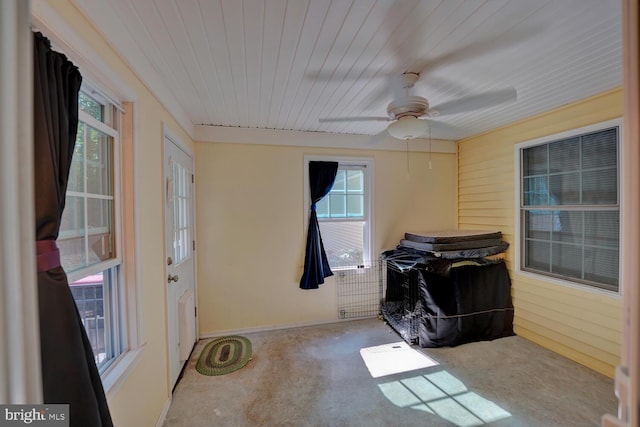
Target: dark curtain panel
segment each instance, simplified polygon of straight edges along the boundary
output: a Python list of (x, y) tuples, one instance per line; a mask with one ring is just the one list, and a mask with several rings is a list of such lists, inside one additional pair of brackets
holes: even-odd
[(34, 35), (34, 146), (35, 196), (39, 311), (44, 403), (62, 403), (70, 405), (70, 425), (76, 427), (113, 426), (102, 384), (94, 359), (93, 352), (68, 285), (67, 276), (60, 264), (60, 258), (56, 243), (65, 202), (65, 194), (75, 142), (78, 122), (78, 96), (82, 78), (77, 68), (62, 54), (52, 51), (48, 39), (38, 33)]
[(300, 288), (305, 289), (316, 289), (323, 283), (325, 278), (333, 275), (329, 265), (322, 241), (318, 224), (316, 210), (316, 203), (329, 193), (334, 183), (338, 168), (338, 162), (331, 162), (311, 161), (309, 164), (309, 178), (311, 202), (311, 210), (309, 222), (305, 256), (304, 271), (300, 283)]

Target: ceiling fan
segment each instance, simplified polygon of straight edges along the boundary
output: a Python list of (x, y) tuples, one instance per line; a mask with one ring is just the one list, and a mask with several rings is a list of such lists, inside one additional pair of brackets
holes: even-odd
[(385, 130), (394, 138), (404, 140), (425, 137), (432, 121), (430, 118), (461, 113), (495, 106), (503, 103), (516, 101), (517, 97), (516, 88), (509, 88), (465, 97), (453, 100), (434, 107), (430, 106), (428, 100), (421, 96), (411, 95), (411, 90), (420, 77), (418, 73), (405, 72), (392, 82), (396, 95), (393, 101), (388, 104), (386, 117), (376, 116), (336, 117), (319, 119), (320, 123), (331, 122), (376, 121), (391, 122)]

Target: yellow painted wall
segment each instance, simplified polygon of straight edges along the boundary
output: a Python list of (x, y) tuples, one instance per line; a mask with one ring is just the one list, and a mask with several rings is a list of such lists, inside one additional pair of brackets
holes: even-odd
[(407, 153), (402, 151), (376, 151), (308, 148), (285, 146), (196, 142), (196, 171), (198, 286), (200, 332), (205, 335), (237, 330), (287, 326), (338, 320), (334, 279), (329, 277), (319, 290), (302, 290), (298, 287), (302, 270), (306, 237), (304, 203), (304, 155), (324, 155), (373, 157), (375, 162), (374, 203), (376, 255), (383, 249), (395, 248), (406, 230), (450, 228), (456, 226), (456, 154), (433, 154), (432, 169), (428, 168), (428, 153), (409, 152), (409, 172), (407, 172)]
[(581, 127), (622, 116), (623, 111), (622, 90), (619, 89), (596, 96), (479, 136), (460, 141), (458, 147), (458, 220), (460, 229), (501, 229), (505, 239), (512, 245), (506, 256), (512, 280), (515, 311), (514, 321), (516, 333), (608, 376), (613, 376), (615, 366), (620, 364), (622, 316), (622, 297), (587, 291), (544, 280), (535, 280), (514, 271), (515, 186), (519, 183), (514, 177), (514, 144), (521, 142)]
[(140, 245), (140, 257), (137, 262), (142, 278), (142, 301), (143, 307), (142, 320), (144, 339), (144, 348), (141, 358), (127, 377), (108, 394), (109, 405), (115, 426), (123, 427), (154, 426), (161, 415), (170, 395), (167, 370), (166, 307), (164, 266), (165, 262), (163, 182), (163, 122), (185, 143), (191, 145), (192, 141), (167, 111), (148, 90), (69, 0), (48, 0), (49, 4), (71, 28), (89, 43), (106, 63), (135, 93), (134, 142), (140, 155), (135, 161), (136, 169), (134, 173), (140, 190), (136, 197), (136, 207), (142, 219), (139, 225)]

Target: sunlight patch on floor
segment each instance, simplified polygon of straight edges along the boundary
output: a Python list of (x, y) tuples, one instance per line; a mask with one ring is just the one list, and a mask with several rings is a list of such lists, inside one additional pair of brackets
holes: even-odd
[(512, 415), (493, 402), (471, 391), (458, 379), (445, 370), (441, 370), (428, 374), (380, 384), (377, 386), (387, 399), (396, 406), (410, 408), (436, 415), (460, 427), (470, 427), (484, 425), (502, 419), (507, 418)]
[(438, 365), (438, 362), (430, 358), (421, 352), (411, 348), (406, 342), (399, 342), (365, 348), (360, 349), (360, 353), (372, 377), (376, 378), (389, 375), (416, 370)]

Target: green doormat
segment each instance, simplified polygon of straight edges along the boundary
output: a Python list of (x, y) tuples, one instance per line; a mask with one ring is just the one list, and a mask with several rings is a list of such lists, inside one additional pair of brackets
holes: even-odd
[(195, 369), (201, 374), (211, 376), (223, 375), (237, 370), (246, 365), (251, 358), (252, 354), (252, 348), (251, 343), (247, 338), (240, 336), (228, 336), (217, 338), (206, 344), (200, 355)]

